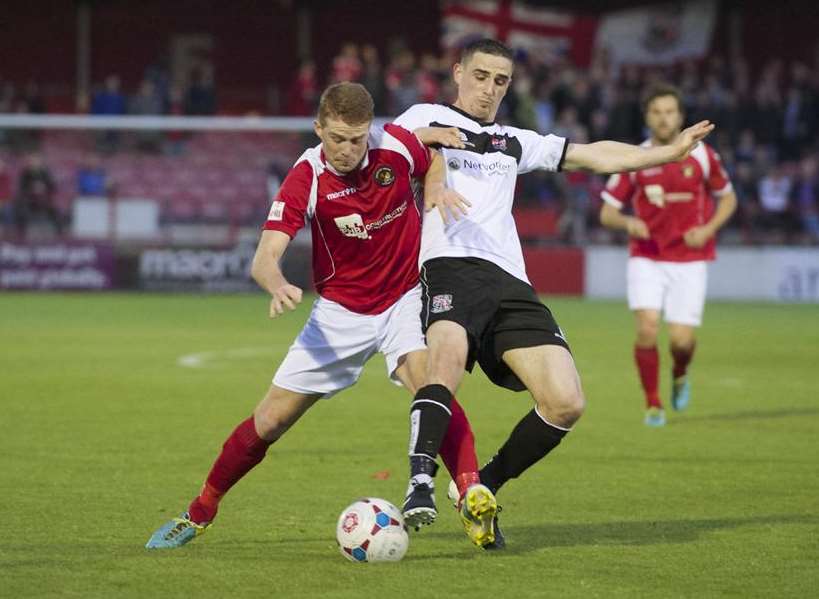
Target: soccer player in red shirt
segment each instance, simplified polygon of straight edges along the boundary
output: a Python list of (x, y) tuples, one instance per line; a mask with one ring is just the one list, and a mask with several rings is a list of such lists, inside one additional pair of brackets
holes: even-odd
[[(674, 410), (683, 410), (689, 403), (691, 393), (687, 370), (695, 349), (695, 330), (701, 323), (706, 291), (707, 262), (715, 259), (715, 235), (736, 209), (736, 197), (717, 153), (702, 141), (684, 159), (651, 168), (612, 175), (602, 193), (603, 204), (599, 220), (608, 228), (627, 231), (630, 237), (630, 256), (627, 268), (627, 289), (629, 308), (635, 313), (637, 333), (634, 354), (647, 405), (645, 423), (650, 426), (664, 426), (665, 416), (658, 392), (659, 357), (656, 344), (661, 312), (668, 324), (671, 354), (673, 359), (671, 405)], [(645, 121), (651, 136), (642, 146), (649, 147), (669, 144), (679, 135), (684, 119), (680, 93), (673, 86), (659, 85), (650, 91), (644, 103)], [(620, 212), (627, 205), (634, 215), (628, 216)], [(718, 197), (716, 207), (712, 197)]]
[[(366, 361), (376, 353), (385, 354), (388, 376), (414, 393), (422, 385), (427, 353), (420, 322), (421, 304), (418, 264), (421, 218), (412, 187), (412, 177), (423, 177), (430, 167), (432, 154), (415, 134), (394, 124), (372, 130), (373, 100), (365, 88), (357, 83), (341, 83), (328, 87), (321, 99), (315, 129), (322, 145), (307, 150), (291, 169), (272, 204), (252, 265), (252, 276), (271, 296), (269, 315), (274, 318), (302, 301), (302, 290), (286, 281), (278, 264), (292, 238), (310, 219), (313, 239), (313, 274), (318, 296), (308, 321), (275, 374), (271, 387), (250, 418), (242, 422), (227, 439), (202, 488), (185, 513), (161, 526), (146, 544), (148, 548), (180, 547), (204, 532), (216, 516), (220, 500), (231, 487), (262, 460), (269, 446), (281, 437), (317, 400), (329, 397), (357, 382)], [(450, 405), (454, 424), (449, 426), (442, 459), (461, 488), (480, 487), (472, 432), (460, 405)], [(438, 185), (424, 194), (427, 208), (436, 206), (454, 215), (467, 208), (462, 198)], [(425, 142), (462, 146), (456, 130), (418, 129)]]

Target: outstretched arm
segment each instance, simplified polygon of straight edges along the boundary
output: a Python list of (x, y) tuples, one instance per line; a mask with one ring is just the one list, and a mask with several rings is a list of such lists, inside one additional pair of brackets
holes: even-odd
[(569, 144), (563, 165), (563, 170), (577, 170), (584, 169), (603, 174), (639, 170), (679, 160), (687, 156), (695, 146), (714, 129), (714, 125), (704, 120), (682, 131), (678, 137), (670, 144), (658, 146), (644, 147), (612, 141), (603, 141), (587, 144)]
[(268, 315), (272, 318), (284, 313), (284, 308), (294, 310), (302, 298), (302, 290), (288, 282), (283, 275), (279, 263), (290, 241), (290, 237), (284, 232), (272, 230), (264, 230), (255, 253), (251, 269), (251, 277), (272, 296)]

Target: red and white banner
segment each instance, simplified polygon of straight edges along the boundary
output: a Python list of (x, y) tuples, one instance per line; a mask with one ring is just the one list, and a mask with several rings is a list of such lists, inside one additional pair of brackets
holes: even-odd
[(579, 15), (571, 12), (531, 6), (517, 0), (451, 0), (442, 6), (442, 46), (446, 49), (457, 49), (472, 41), (485, 37), (497, 39), (514, 49), (537, 55), (543, 60), (566, 57), (579, 66), (586, 66), (590, 63), (598, 19), (592, 16)]
[(607, 49), (612, 65), (628, 64), (645, 65), (669, 64), (686, 59), (696, 59), (706, 56), (710, 48), (717, 17), (717, 0), (695, 0), (690, 2), (679, 2), (645, 6), (638, 8), (612, 12), (602, 18), (597, 34), (596, 49)]

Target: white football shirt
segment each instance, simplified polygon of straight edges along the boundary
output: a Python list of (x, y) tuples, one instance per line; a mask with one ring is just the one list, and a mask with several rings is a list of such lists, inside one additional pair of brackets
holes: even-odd
[(533, 131), (478, 121), (467, 113), (453, 106), (437, 104), (419, 104), (411, 107), (395, 120), (395, 124), (410, 130), (429, 126), (458, 127), (466, 149), (438, 148), (446, 162), (446, 185), (461, 194), (472, 204), (466, 216), (446, 226), (437, 210), (427, 213), (423, 224), (420, 263), (439, 257), (475, 257), (490, 261), (517, 278), (528, 283), (521, 246), (512, 214), (512, 208), (517, 175), (537, 169), (559, 172), (569, 143), (567, 139), (550, 134), (545, 136)]

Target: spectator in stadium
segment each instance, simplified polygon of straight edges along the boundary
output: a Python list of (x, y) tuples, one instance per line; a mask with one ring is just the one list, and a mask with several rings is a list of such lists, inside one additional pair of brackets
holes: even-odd
[[(129, 113), (136, 116), (157, 116), (164, 113), (164, 102), (153, 82), (148, 79), (143, 79), (135, 96), (130, 99)], [(136, 148), (147, 153), (155, 153), (159, 151), (162, 143), (163, 135), (160, 130), (140, 129), (135, 132)]]
[(13, 222), (13, 186), (11, 174), (5, 161), (0, 156), (0, 230)]
[[(188, 135), (185, 131), (177, 130), (171, 130), (166, 132), (165, 139), (166, 142), (164, 148), (165, 153), (174, 156), (182, 155), (185, 152)], [(169, 116), (183, 116), (185, 108), (184, 103), (184, 93), (180, 85), (173, 85), (169, 88), (168, 105), (168, 112)]]
[(769, 239), (781, 241), (788, 237), (795, 232), (794, 220), (790, 202), (792, 183), (791, 177), (787, 175), (784, 167), (778, 164), (774, 164), (769, 169), (767, 174), (758, 181), (758, 194), (760, 210), (759, 221), (762, 229), (769, 234)]
[(95, 115), (114, 116), (126, 114), (126, 96), (121, 92), (120, 85), (120, 78), (116, 75), (109, 75), (105, 80), (103, 88), (97, 91), (93, 96), (91, 106), (91, 114)]
[(46, 102), (40, 86), (37, 82), (32, 80), (26, 84), (22, 101), (26, 106), (25, 111), (26, 113), (35, 114), (43, 114), (47, 112)]
[(815, 155), (806, 156), (801, 162), (799, 175), (793, 186), (792, 197), (800, 221), (802, 234), (805, 241), (809, 243), (819, 243), (819, 156)]
[(55, 204), (55, 196), (56, 188), (53, 177), (40, 154), (32, 153), (28, 158), (25, 166), (19, 176), (17, 196), (14, 205), (14, 216), (19, 236), (25, 236), (33, 216), (43, 215), (50, 221), (58, 235), (62, 233), (63, 229), (62, 219)]
[(385, 80), (388, 93), (388, 107), (391, 114), (398, 114), (416, 102), (419, 97), (419, 91), (416, 86), (415, 71), (415, 57), (409, 49), (403, 48), (395, 54), (385, 73)]
[(185, 105), (185, 111), (187, 115), (196, 116), (202, 116), (215, 115), (217, 108), (217, 100), (213, 76), (209, 68), (197, 68), (193, 70), (191, 77), (192, 81), (187, 91)]
[[(126, 96), (121, 92), (119, 76), (111, 74), (106, 78), (102, 89), (97, 90), (92, 97), (90, 109), (92, 115), (99, 116), (117, 116), (124, 115), (127, 110)], [(117, 130), (105, 130), (96, 134), (97, 149), (104, 153), (111, 153), (118, 149), (121, 137)]]
[(376, 115), (386, 114), (387, 110), (386, 105), (386, 90), (382, 65), (377, 48), (371, 44), (366, 44), (361, 48), (362, 69), (361, 82), (372, 95), (374, 103)]
[(14, 101), (16, 92), (14, 84), (9, 81), (4, 81), (0, 78), (0, 113), (8, 113), (13, 112)]
[(300, 65), (298, 71), (297, 76), (289, 88), (287, 93), (286, 108), (287, 114), (293, 116), (308, 116), (314, 114), (318, 98), (318, 84), (315, 63), (311, 60), (304, 60)]
[(356, 82), (360, 80), (362, 75), (362, 65), (357, 44), (350, 42), (346, 42), (342, 47), (340, 52), (333, 60), (332, 69), (331, 82)]
[(100, 157), (96, 154), (89, 154), (85, 159), (77, 173), (77, 193), (81, 196), (88, 196), (101, 197), (106, 196), (108, 189), (107, 173), (101, 162)]

